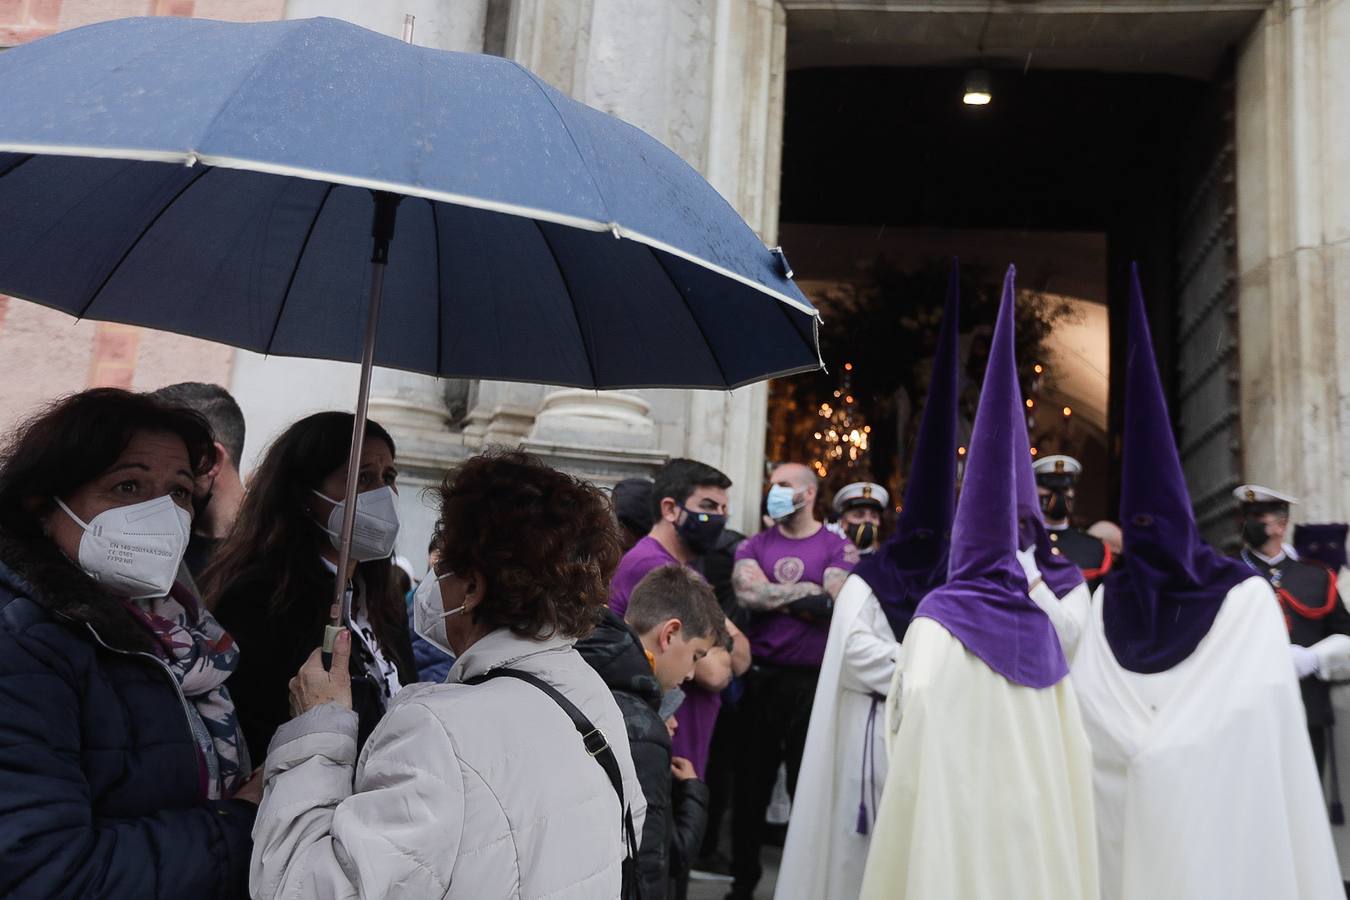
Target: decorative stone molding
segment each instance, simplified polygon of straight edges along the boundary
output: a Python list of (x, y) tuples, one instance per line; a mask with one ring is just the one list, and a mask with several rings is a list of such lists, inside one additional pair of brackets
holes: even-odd
[(655, 427), (650, 415), (651, 405), (635, 394), (611, 391), (600, 392), (577, 389), (559, 389), (548, 393), (528, 435), (533, 443), (587, 447), (599, 446), (612, 448), (651, 449), (655, 441)]

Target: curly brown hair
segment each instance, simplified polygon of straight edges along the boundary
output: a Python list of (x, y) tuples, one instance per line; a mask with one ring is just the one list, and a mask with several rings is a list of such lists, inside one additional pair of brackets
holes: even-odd
[(607, 605), (609, 581), (621, 556), (620, 542), (606, 496), (596, 487), (547, 466), (538, 458), (522, 451), (496, 450), (471, 458), (447, 476), (440, 488), (440, 514), (433, 538), (445, 571), (477, 572), (487, 583), (483, 599), (473, 611), (474, 622), (492, 629), (504, 627), (522, 637), (537, 639), (559, 634), (579, 638), (591, 633)]

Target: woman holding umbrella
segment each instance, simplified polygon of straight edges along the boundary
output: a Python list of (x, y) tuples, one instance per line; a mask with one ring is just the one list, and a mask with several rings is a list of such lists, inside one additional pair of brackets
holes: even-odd
[[(261, 763), (276, 729), (289, 718), (287, 683), (322, 637), (331, 615), (338, 554), (337, 546), (346, 488), (352, 414), (323, 411), (296, 422), (277, 438), (252, 476), (236, 524), (202, 578), (203, 595), (244, 651), (244, 659), (230, 681), (251, 754)], [(395, 449), (393, 440), (381, 425), (367, 420), (357, 482), (356, 522), (345, 580), (351, 594), (351, 623), (357, 640), (351, 658), (353, 703), (360, 720), (360, 742), (364, 742), (400, 685), (417, 681), (403, 598), (393, 580), (391, 559), (398, 530)]]
[(194, 479), (213, 465), (216, 453), (208, 425), (197, 415), (124, 390), (96, 389), (65, 398), (19, 427), (0, 458), (0, 895), (8, 897), (230, 898), (246, 895), (252, 824), (262, 786), (251, 770), (225, 681), (240, 658), (231, 636), (174, 581), (190, 535)]
[(491, 898), (547, 896), (556, 900), (629, 897), (620, 887), (632, 869), (645, 809), (620, 710), (604, 683), (573, 646), (594, 628), (607, 603), (607, 585), (620, 556), (608, 500), (599, 490), (517, 451), (470, 458), (440, 488), (440, 515), (435, 534), (441, 559), (419, 588), (415, 612), (418, 632), (457, 656), (446, 683), (411, 686), (401, 692), (359, 756), (345, 657), (357, 640), (345, 634), (336, 641), (332, 669), (326, 671), (316, 649), (290, 686), (297, 717), (278, 729), (266, 762), (267, 787), (258, 818), (251, 884), (256, 898), (401, 897)]

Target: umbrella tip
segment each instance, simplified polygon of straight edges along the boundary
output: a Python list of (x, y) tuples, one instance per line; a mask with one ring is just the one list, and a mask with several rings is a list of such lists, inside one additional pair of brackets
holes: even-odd
[(405, 14), (403, 27), (402, 40), (406, 43), (412, 44), (413, 36), (415, 16), (411, 14)]

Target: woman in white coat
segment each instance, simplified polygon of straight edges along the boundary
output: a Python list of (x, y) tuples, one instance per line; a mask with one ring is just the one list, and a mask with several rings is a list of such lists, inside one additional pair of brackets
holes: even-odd
[[(441, 558), (416, 597), (417, 631), (457, 657), (446, 684), (413, 686), (400, 691), (357, 760), (356, 727), (343, 657), (351, 645), (346, 634), (338, 641), (331, 670), (325, 672), (317, 650), (290, 685), (296, 717), (281, 727), (270, 744), (265, 769), (265, 791), (254, 831), (251, 889), (254, 898), (538, 898), (590, 900), (619, 897), (627, 849), (624, 808), (640, 834), (646, 805), (635, 774), (620, 712), (607, 687), (572, 647), (592, 627), (607, 600), (606, 585), (620, 554), (607, 501), (595, 488), (548, 468), (528, 454), (515, 452), (473, 457), (441, 486), (441, 514), (435, 534)], [(622, 798), (601, 763), (608, 755), (583, 736), (548, 689), (561, 693), (607, 740), (618, 769)], [(492, 677), (507, 668), (544, 682), (542, 686), (514, 677)]]

